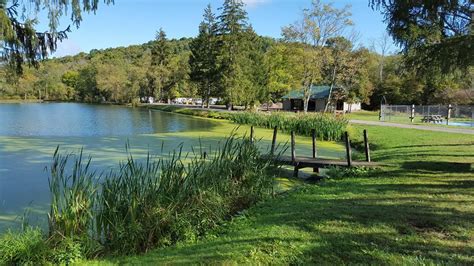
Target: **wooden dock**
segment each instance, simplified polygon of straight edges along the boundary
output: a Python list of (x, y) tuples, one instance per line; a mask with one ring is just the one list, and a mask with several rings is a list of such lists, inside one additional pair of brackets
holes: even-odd
[[(345, 132), (344, 137), (346, 149), (346, 159), (344, 160), (321, 158), (317, 156), (317, 149), (316, 130), (312, 130), (312, 157), (306, 157), (296, 156), (296, 148), (295, 133), (291, 131), (291, 156), (276, 156), (273, 160), (284, 165), (289, 165), (294, 167), (294, 176), (297, 177), (299, 169), (306, 168), (313, 168), (313, 172), (319, 172), (319, 168), (338, 167), (377, 167), (381, 165), (371, 161), (370, 152), (370, 147), (368, 139), (368, 134), (367, 130), (364, 130), (364, 137), (365, 161), (352, 161), (352, 153), (350, 140), (348, 132)], [(275, 127), (274, 129), (271, 150), (271, 154), (274, 154), (277, 137), (277, 128)], [(254, 134), (253, 125), (251, 128), (251, 140), (253, 140)]]

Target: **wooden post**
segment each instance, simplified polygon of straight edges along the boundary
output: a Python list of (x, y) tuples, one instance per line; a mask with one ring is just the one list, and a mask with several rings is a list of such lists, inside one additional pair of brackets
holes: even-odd
[(411, 108), (411, 114), (410, 119), (412, 124), (414, 122), (415, 114), (415, 105), (413, 104)]
[(271, 147), (271, 155), (274, 155), (275, 149), (276, 147), (277, 133), (278, 128), (275, 126), (273, 131), (273, 135)]
[(452, 105), (450, 104), (449, 103), (448, 108), (446, 119), (446, 125), (449, 125), (449, 121), (451, 117), (452, 109)]
[(316, 131), (314, 128), (312, 131), (312, 157), (315, 158), (317, 157), (317, 153), (316, 140)]
[(368, 140), (368, 133), (366, 129), (364, 129), (363, 134), (364, 134), (364, 138), (365, 150), (366, 160), (367, 162), (371, 162), (370, 153), (370, 148)]
[(207, 152), (204, 152), (203, 155), (203, 159), (206, 159), (207, 157)]
[(250, 131), (250, 142), (253, 143), (254, 141), (254, 126), (251, 126)]
[(295, 163), (296, 159), (295, 144), (295, 135), (294, 131), (291, 131), (291, 158), (293, 163)]
[[(312, 129), (312, 157), (315, 158), (317, 157), (317, 153), (316, 140), (316, 130), (314, 129)], [(313, 168), (313, 172), (315, 173), (319, 173), (319, 168)]]
[(347, 131), (345, 133), (345, 137), (346, 153), (346, 157), (348, 165), (348, 167), (351, 167), (352, 165), (352, 158), (350, 142), (349, 135)]
[(291, 131), (291, 157), (292, 163), (294, 167), (294, 173), (293, 175), (295, 178), (298, 177), (298, 170), (299, 172), (298, 166), (296, 160), (295, 142), (295, 132), (293, 131)]
[(382, 111), (383, 106), (381, 102), (380, 106), (379, 117), (379, 121), (380, 121), (384, 120), (382, 119), (383, 115), (383, 109)]

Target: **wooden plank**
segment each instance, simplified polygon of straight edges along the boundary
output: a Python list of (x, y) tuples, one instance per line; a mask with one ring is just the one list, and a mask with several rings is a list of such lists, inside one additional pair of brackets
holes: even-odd
[[(323, 168), (330, 166), (348, 167), (346, 160), (329, 159), (317, 158), (316, 159), (309, 157), (296, 157), (294, 161), (290, 156), (280, 156), (274, 160), (286, 165), (297, 165), (301, 168), (310, 168), (314, 167)], [(368, 167), (376, 167), (381, 165), (373, 162), (359, 161), (353, 161), (352, 164), (353, 167), (357, 167), (361, 166)]]

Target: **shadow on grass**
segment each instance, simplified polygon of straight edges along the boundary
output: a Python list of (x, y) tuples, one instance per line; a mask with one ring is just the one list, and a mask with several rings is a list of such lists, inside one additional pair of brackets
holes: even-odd
[[(112, 262), (119, 263), (159, 264), (164, 263), (181, 264), (243, 262), (253, 262), (293, 264), (418, 264), (434, 263), (449, 264), (472, 264), (474, 260), (474, 247), (470, 242), (469, 232), (473, 230), (474, 212), (459, 207), (472, 205), (474, 182), (467, 173), (438, 183), (427, 183), (419, 182), (396, 184), (387, 183), (381, 184), (375, 179), (358, 180), (353, 179), (334, 182), (327, 182), (319, 186), (307, 185), (296, 191), (258, 205), (235, 223), (220, 229), (215, 236), (196, 243), (161, 249), (140, 257), (113, 259)], [(431, 195), (441, 195), (456, 191), (456, 201), (449, 197), (435, 197)], [(462, 198), (462, 194), (470, 196)]]
[(441, 144), (431, 144), (415, 145), (411, 145), (397, 146), (391, 148), (410, 148), (408, 149), (423, 147), (460, 147), (458, 146), (464, 147), (468, 145), (474, 145), (474, 142), (470, 144), (463, 143), (459, 143)]
[(459, 163), (453, 162), (431, 161), (410, 161), (408, 162), (404, 162), (401, 164), (401, 168), (407, 170), (421, 170), (433, 172), (459, 173), (474, 173), (474, 172), (471, 168), (471, 163)]

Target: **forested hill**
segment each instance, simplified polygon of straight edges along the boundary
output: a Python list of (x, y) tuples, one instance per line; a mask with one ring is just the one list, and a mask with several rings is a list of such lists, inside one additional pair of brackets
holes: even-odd
[[(69, 101), (102, 102), (105, 95), (111, 97), (106, 101), (130, 102), (140, 94), (140, 90), (147, 88), (146, 76), (151, 60), (151, 47), (158, 41), (151, 41), (144, 44), (125, 47), (110, 48), (102, 50), (91, 50), (89, 54), (82, 52), (76, 55), (50, 59), (43, 61), (38, 69), (31, 67), (25, 67), (23, 75), (17, 75), (14, 71), (7, 68), (1, 69), (0, 97), (7, 98), (21, 98)], [(189, 44), (192, 39), (188, 38), (184, 38), (177, 40), (169, 40), (171, 63), (168, 70), (176, 75), (175, 79), (180, 82), (175, 94), (192, 95), (192, 90), (185, 90), (190, 88), (186, 82), (188, 69), (187, 62), (190, 53)]]
[[(33, 67), (24, 67), (24, 74), (18, 75), (14, 70), (7, 67), (0, 67), (0, 99), (39, 99), (55, 101), (106, 102), (129, 103), (141, 96), (147, 96), (153, 84), (149, 84), (151, 59), (151, 49), (159, 43), (156, 39), (143, 44), (125, 47), (109, 48), (101, 50), (94, 49), (87, 53), (82, 52), (76, 55), (44, 60), (37, 69)], [(189, 72), (190, 43), (194, 38), (168, 39), (169, 55), (169, 63), (166, 70), (169, 74), (167, 92), (167, 97), (199, 97), (196, 86), (190, 81)], [(276, 42), (273, 38), (266, 37), (259, 37), (267, 48)]]

